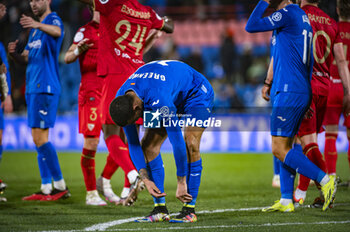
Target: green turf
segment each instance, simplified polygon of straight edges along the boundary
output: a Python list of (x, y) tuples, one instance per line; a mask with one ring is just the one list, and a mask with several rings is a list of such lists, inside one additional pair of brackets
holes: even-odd
[[(0, 168), (0, 175), (8, 185), (4, 195), (8, 198), (8, 202), (0, 204), (0, 231), (15, 231), (82, 230), (95, 224), (145, 215), (152, 210), (152, 200), (145, 190), (141, 193), (135, 206), (131, 207), (114, 206), (110, 204), (104, 207), (85, 206), (85, 191), (80, 166), (80, 155), (76, 153), (61, 153), (59, 156), (64, 176), (72, 195), (70, 199), (53, 202), (22, 202), (21, 198), (38, 190), (40, 185), (39, 173), (36, 160), (36, 153), (5, 153)], [(242, 154), (233, 155), (225, 154), (204, 154), (203, 159), (203, 168), (202, 182), (196, 208), (197, 212), (205, 210), (230, 209), (261, 207), (269, 205), (279, 198), (279, 190), (271, 188), (272, 168), (272, 155), (250, 154), (252, 155)], [(232, 212), (198, 214), (199, 222), (192, 224), (171, 224), (167, 223), (147, 224), (129, 223), (108, 227), (110, 231), (123, 229), (148, 231), (163, 231), (167, 229), (171, 231), (188, 231), (190, 226), (192, 231), (346, 231), (350, 231), (350, 223), (317, 225), (313, 224), (304, 224), (325, 221), (350, 221), (350, 190), (346, 188), (338, 188), (336, 203), (341, 204), (324, 213), (320, 209), (298, 208), (296, 212), (287, 214), (277, 213), (263, 214), (260, 210)], [(166, 185), (167, 201), (169, 210), (174, 213), (180, 210), (181, 204), (175, 197), (176, 180), (174, 158), (170, 155), (163, 155), (166, 173)], [(338, 174), (346, 181), (349, 176), (349, 169), (346, 155), (342, 154), (339, 158), (338, 165)], [(119, 169), (112, 180), (113, 187), (119, 194), (122, 188), (124, 178)], [(96, 169), (98, 174), (102, 170), (107, 154), (98, 154), (96, 160)], [(311, 186), (306, 203), (309, 204), (318, 193), (315, 188)], [(294, 223), (300, 221), (301, 225), (287, 225), (267, 226), (268, 222), (274, 225), (278, 223)]]

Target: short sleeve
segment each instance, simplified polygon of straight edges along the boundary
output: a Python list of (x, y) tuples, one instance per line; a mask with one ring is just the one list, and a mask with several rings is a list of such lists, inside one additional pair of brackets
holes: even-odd
[(338, 24), (336, 24), (335, 22), (334, 27), (336, 34), (335, 40), (334, 44), (341, 43), (343, 42), (341, 38), (339, 29)]
[(159, 16), (154, 10), (150, 8), (151, 17), (152, 25), (152, 29), (161, 29), (163, 27), (164, 23), (164, 19)]
[(86, 29), (87, 28), (83, 27), (79, 29), (76, 33), (73, 39), (73, 44), (77, 44), (82, 40), (87, 37), (85, 36), (86, 30)]

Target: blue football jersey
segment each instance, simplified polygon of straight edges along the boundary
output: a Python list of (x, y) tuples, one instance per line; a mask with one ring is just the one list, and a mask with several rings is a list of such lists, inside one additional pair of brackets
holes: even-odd
[(7, 76), (7, 81), (9, 89), (8, 95), (9, 94), (10, 96), (11, 92), (11, 79), (9, 65), (7, 58), (7, 53), (5, 49), (3, 44), (0, 41), (0, 56), (2, 61), (5, 65), (7, 69), (6, 78)]
[(273, 94), (279, 92), (290, 92), (311, 94), (311, 76), (313, 63), (312, 48), (312, 28), (308, 18), (304, 11), (296, 4), (291, 4), (282, 9), (275, 12), (270, 16), (262, 18), (262, 16), (269, 4), (264, 1), (260, 1), (247, 22), (246, 29), (249, 32), (258, 32), (274, 30), (272, 41), (273, 47), (272, 52), (272, 56), (274, 60), (273, 67), (274, 74), (273, 83)]
[(204, 92), (209, 91), (210, 84), (204, 76), (185, 63), (179, 61), (165, 60), (157, 61), (151, 62), (141, 67), (133, 74), (129, 78), (118, 91), (117, 96), (124, 95), (129, 90), (133, 90), (143, 102), (145, 110), (156, 110), (166, 105), (175, 115), (177, 109), (184, 103), (189, 96), (189, 93), (195, 88), (201, 87)]
[(38, 29), (31, 29), (28, 42), (25, 49), (29, 51), (28, 59), (28, 63), (26, 73), (26, 93), (46, 93), (59, 94), (61, 90), (59, 79), (59, 75), (58, 58), (60, 50), (62, 43), (64, 32), (63, 24), (61, 20), (57, 14), (52, 12), (41, 22), (45, 24), (59, 26), (61, 29), (61, 36), (56, 38), (53, 37), (42, 31)]

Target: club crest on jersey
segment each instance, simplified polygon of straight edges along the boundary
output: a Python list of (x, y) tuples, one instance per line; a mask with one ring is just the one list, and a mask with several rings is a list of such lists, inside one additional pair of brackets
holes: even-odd
[(106, 4), (109, 0), (98, 0), (102, 3), (100, 4)]
[(273, 21), (277, 22), (281, 20), (282, 18), (282, 14), (279, 12), (274, 12), (276, 13), (272, 14), (272, 17), (271, 17)]
[(88, 123), (88, 125), (87, 125), (89, 130), (92, 131), (94, 129), (95, 125), (95, 124)]

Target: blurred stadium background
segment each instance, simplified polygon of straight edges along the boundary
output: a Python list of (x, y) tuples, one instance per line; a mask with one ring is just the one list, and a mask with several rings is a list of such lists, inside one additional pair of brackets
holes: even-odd
[[(260, 91), (266, 74), (269, 61), (269, 54), (270, 32), (254, 34), (248, 34), (244, 29), (247, 19), (258, 0), (141, 0), (142, 3), (153, 7), (158, 14), (162, 16), (167, 15), (175, 20), (175, 32), (171, 35), (164, 35), (157, 41), (155, 45), (144, 57), (145, 62), (158, 59), (172, 59), (184, 61), (202, 73), (210, 80), (215, 92), (214, 112), (222, 117), (224, 124), (220, 134), (208, 133), (204, 140), (210, 142), (203, 147), (204, 151), (270, 151), (270, 142), (268, 136), (269, 124), (267, 107), (270, 105), (261, 98)], [(51, 134), (52, 141), (59, 150), (80, 150), (82, 146), (82, 139), (77, 132), (77, 97), (80, 79), (78, 62), (68, 65), (63, 62), (64, 54), (71, 44), (76, 30), (90, 20), (90, 14), (87, 7), (75, 0), (52, 0), (52, 10), (57, 12), (64, 22), (65, 30), (65, 35), (60, 57), (60, 73), (62, 92), (59, 107), (59, 117), (55, 127)], [(22, 150), (34, 148), (31, 138), (30, 131), (26, 126), (26, 109), (24, 96), (25, 86), (25, 66), (16, 64), (10, 60), (10, 71), (12, 78), (12, 96), (14, 107), (14, 114), (6, 117), (3, 141), (5, 150)], [(7, 14), (0, 22), (0, 41), (6, 46), (11, 41), (20, 40), (19, 51), (25, 47), (29, 30), (23, 30), (18, 21), (22, 14), (32, 15), (29, 5), (29, 1), (19, 0), (1, 0), (7, 7)], [(320, 7), (336, 19), (335, 0), (322, 0)], [(346, 136), (343, 132), (339, 137), (338, 146), (341, 151), (345, 151), (347, 145)], [(166, 143), (165, 151), (170, 147)], [(100, 148), (105, 149), (102, 142)]]

